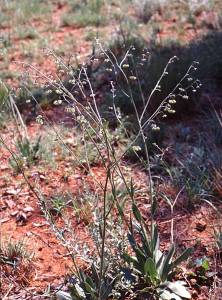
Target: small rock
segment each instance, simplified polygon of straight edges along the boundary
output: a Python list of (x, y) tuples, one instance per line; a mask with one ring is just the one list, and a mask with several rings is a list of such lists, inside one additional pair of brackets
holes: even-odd
[(1, 165), (0, 168), (2, 171), (8, 170), (9, 168), (9, 166), (7, 165)]
[(10, 219), (6, 217), (6, 218), (0, 220), (0, 224), (4, 223), (10, 220)]
[(190, 279), (190, 281), (191, 285), (195, 285), (197, 281), (195, 278), (194, 278)]
[(20, 212), (17, 210), (14, 211), (10, 213), (12, 214), (10, 214), (13, 218), (15, 216)]
[(29, 206), (30, 207), (26, 207), (22, 210), (25, 212), (33, 212), (35, 210), (33, 208)]
[(17, 195), (18, 194), (20, 190), (13, 189), (10, 189), (6, 190), (4, 194), (7, 195)]
[(42, 222), (44, 223), (32, 223), (33, 227), (40, 227), (48, 225), (47, 222)]
[(205, 230), (207, 225), (206, 222), (202, 221), (198, 221), (200, 222), (196, 223), (196, 230), (200, 232), (204, 231)]
[(43, 180), (41, 181), (46, 180), (46, 177), (44, 175), (40, 174), (39, 176), (40, 180)]

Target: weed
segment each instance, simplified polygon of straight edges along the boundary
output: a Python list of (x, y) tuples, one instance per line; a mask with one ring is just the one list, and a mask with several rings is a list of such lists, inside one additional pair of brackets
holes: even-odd
[(161, 12), (166, 1), (167, 0), (155, 0), (157, 1), (151, 0), (133, 0), (133, 4), (136, 10), (137, 15), (140, 20), (142, 20), (142, 22), (147, 23), (155, 13), (160, 12)]
[(207, 10), (211, 9), (212, 1), (204, 0), (199, 1), (201, 0), (196, 1), (198, 0), (188, 0), (187, 3), (188, 7), (192, 14), (193, 14), (197, 15), (201, 13), (201, 11), (206, 10)]
[(85, 224), (89, 224), (91, 222), (92, 218), (93, 211), (95, 208), (98, 202), (98, 196), (89, 189), (89, 187), (85, 186), (84, 187), (82, 192), (80, 189), (77, 195), (73, 197), (72, 202), (74, 213), (77, 218), (77, 219), (80, 223), (82, 220)]
[(103, 3), (101, 0), (94, 0), (90, 1), (82, 2), (81, 1), (74, 4), (73, 4), (71, 12), (64, 15), (62, 20), (63, 26), (78, 26), (82, 27), (87, 26), (100, 26), (105, 24), (106, 20), (105, 16), (101, 13), (101, 11)]
[(20, 139), (17, 140), (16, 149), (17, 147), (17, 151), (16, 162), (14, 158), (14, 157), (9, 160), (9, 163), (16, 173), (20, 173), (22, 168), (25, 167), (30, 167), (34, 164), (40, 159), (41, 154), (41, 136), (37, 138), (37, 140), (33, 143), (31, 143), (30, 139), (27, 138), (27, 137)]
[(118, 276), (114, 277), (115, 278), (110, 277), (106, 277), (102, 284), (102, 286), (100, 289), (99, 282), (99, 271), (94, 264), (91, 265), (91, 269), (90, 271), (91, 275), (87, 275), (81, 270), (79, 271), (80, 277), (80, 281), (70, 287), (70, 294), (73, 300), (74, 299), (80, 300), (84, 297), (90, 300), (98, 299), (100, 292), (100, 299), (103, 300), (108, 300), (114, 288), (116, 282), (118, 278)]
[(5, 49), (9, 48), (12, 44), (11, 38), (10, 34), (6, 34), (8, 35), (4, 35), (0, 37), (1, 46), (0, 49)]
[(57, 195), (59, 196), (55, 196), (50, 199), (51, 208), (49, 209), (50, 213), (55, 214), (57, 215), (55, 216), (57, 216), (61, 215), (63, 210), (67, 205), (67, 204), (63, 196)]
[(18, 2), (14, 0), (13, 0), (4, 4), (3, 5), (5, 10), (9, 13), (14, 13), (14, 20), (12, 21), (16, 20), (18, 24), (22, 24), (23, 23), (27, 20), (29, 20), (35, 17), (42, 18), (50, 11), (50, 5), (45, 5), (44, 1), (34, 0), (25, 0)]
[(35, 30), (37, 29), (29, 29), (31, 28), (26, 29), (22, 28), (22, 29), (19, 28), (17, 32), (17, 34), (20, 40), (21, 39), (35, 39), (39, 37), (37, 36), (39, 36), (37, 31)]
[(219, 169), (214, 169), (213, 176), (212, 188), (215, 194), (220, 197), (222, 196), (222, 175), (221, 168)]
[(220, 226), (219, 228), (215, 229), (214, 230), (214, 236), (216, 243), (217, 246), (219, 251), (221, 251), (222, 247), (222, 231)]
[[(65, 65), (54, 53), (49, 52), (70, 79), (71, 90), (66, 87), (62, 81), (55, 81), (48, 78), (47, 86), (53, 88), (60, 100), (59, 105), (67, 104), (67, 109), (74, 120), (75, 130), (81, 133), (80, 140), (85, 158), (84, 162), (78, 157), (73, 149), (68, 148), (73, 156), (84, 169), (95, 192), (95, 206), (93, 212), (93, 222), (89, 222), (87, 229), (93, 242), (93, 253), (89, 254), (87, 247), (78, 248), (78, 238), (73, 227), (71, 219), (66, 216), (62, 216), (63, 226), (59, 227), (50, 212), (45, 202), (45, 198), (33, 188), (45, 217), (59, 240), (67, 249), (71, 256), (76, 273), (75, 282), (71, 287), (70, 295), (73, 299), (83, 297), (100, 300), (107, 299), (114, 293), (116, 287), (123, 277), (121, 273), (123, 257), (128, 264), (135, 262), (134, 269), (139, 278), (138, 282), (147, 283), (146, 289), (148, 293), (157, 293), (163, 298), (167, 296), (171, 298), (191, 298), (186, 290), (183, 282), (171, 282), (175, 269), (188, 255), (191, 250), (186, 250), (183, 254), (174, 260), (175, 246), (171, 247), (166, 255), (160, 252), (158, 238), (158, 230), (154, 220), (154, 213), (156, 205), (155, 189), (151, 170), (149, 141), (147, 142), (147, 131), (160, 131), (159, 121), (166, 115), (174, 114), (176, 110), (174, 106), (177, 97), (186, 96), (198, 81), (192, 79), (192, 84), (188, 83), (187, 78), (196, 68), (197, 63), (192, 63), (188, 69), (168, 90), (162, 83), (170, 72), (169, 68), (176, 63), (177, 57), (170, 58), (159, 74), (156, 84), (146, 89), (146, 85), (142, 78), (144, 71), (140, 71), (139, 66), (149, 64), (149, 54), (147, 49), (142, 49), (141, 56), (132, 55), (136, 49), (132, 46), (122, 52), (121, 60), (111, 51), (105, 50), (98, 40), (95, 56), (91, 58), (89, 64), (80, 65), (76, 70), (70, 65)], [(128, 151), (134, 144), (140, 137), (144, 152), (143, 165), (147, 178), (145, 190), (148, 195), (151, 208), (151, 223), (150, 230), (146, 227), (138, 208), (135, 203), (135, 192), (133, 174), (125, 174), (123, 168), (123, 159)], [(101, 116), (99, 107), (98, 94), (94, 87), (95, 79), (91, 78), (92, 70), (96, 70), (101, 57), (104, 63), (106, 73), (113, 75), (107, 78), (112, 101), (111, 105), (116, 126), (110, 128), (108, 122)], [(122, 143), (121, 151), (116, 150), (122, 136), (130, 139), (129, 130), (116, 102), (116, 95), (120, 89), (127, 104), (131, 106), (135, 120), (134, 134), (129, 143)], [(40, 139), (33, 145), (27, 138), (21, 140), (17, 146), (21, 157), (26, 159), (30, 164), (35, 161), (39, 154)], [(91, 151), (97, 155), (103, 174), (102, 179), (94, 174), (90, 157)], [(81, 252), (83, 259), (89, 262), (90, 268), (84, 272), (78, 268), (76, 258)], [(129, 244), (137, 256), (137, 262), (127, 249), (125, 226), (128, 228)], [(162, 92), (161, 100), (157, 105), (151, 104), (152, 97)], [(62, 211), (62, 205), (60, 197), (54, 203), (58, 211)], [(135, 227), (129, 219), (132, 213), (139, 224)], [(136, 234), (140, 236), (142, 245), (136, 241)], [(120, 193), (119, 180), (122, 184), (124, 193)], [(89, 201), (84, 198), (80, 206)], [(25, 176), (27, 184), (32, 187)], [(139, 97), (141, 107), (137, 102)], [(135, 88), (138, 93), (133, 93)], [(132, 209), (128, 208), (132, 205)]]
[[(178, 257), (173, 262), (173, 258), (175, 251), (175, 246), (172, 245), (167, 254), (163, 254), (159, 248), (159, 239), (157, 226), (154, 223), (151, 227), (151, 232), (149, 232), (141, 214), (136, 204), (134, 202), (132, 209), (136, 223), (132, 221), (129, 227), (129, 232), (128, 236), (129, 242), (135, 256), (125, 253), (124, 256), (125, 261), (130, 265), (132, 264), (133, 268), (132, 272), (141, 280), (151, 288), (142, 288), (141, 293), (149, 292), (150, 294), (157, 293), (161, 299), (166, 299), (166, 295), (170, 299), (178, 298), (179, 299), (185, 298), (190, 299), (191, 297), (185, 288), (185, 283), (181, 282), (182, 281), (171, 282), (172, 275), (177, 267), (179, 265), (189, 257), (191, 253), (191, 249), (187, 249)], [(138, 237), (141, 242), (136, 242)]]
[(9, 105), (8, 104), (8, 92), (6, 88), (2, 85), (1, 86), (1, 81), (0, 83), (0, 126), (1, 128), (4, 127), (8, 118)]
[(18, 263), (19, 264), (21, 260), (29, 260), (32, 258), (32, 254), (28, 252), (26, 248), (26, 244), (25, 240), (20, 240), (14, 241), (11, 239), (2, 239), (1, 237), (0, 246), (0, 263), (12, 265), (14, 267), (16, 267)]
[[(25, 286), (29, 284), (34, 272), (33, 264), (32, 262), (34, 254), (32, 251), (27, 250), (27, 241), (23, 239), (19, 239), (15, 240), (11, 238), (5, 238), (1, 236), (0, 241), (0, 274), (1, 272), (0, 281), (0, 285), (3, 290), (6, 285), (7, 289), (10, 285), (10, 292), (12, 292), (16, 284), (20, 284), (20, 288)], [(3, 296), (8, 297), (9, 292)], [(15, 284), (12, 287), (12, 282)]]

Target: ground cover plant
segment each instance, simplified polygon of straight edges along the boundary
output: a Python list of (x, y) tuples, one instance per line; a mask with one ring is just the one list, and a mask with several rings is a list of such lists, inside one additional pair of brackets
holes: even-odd
[[(54, 0), (47, 4), (43, 1), (31, 1), (28, 6), (26, 0), (16, 5), (15, 1), (3, 1), (1, 15), (1, 77), (0, 96), (1, 114), (0, 145), (1, 149), (0, 184), (1, 188), (0, 211), (0, 294), (3, 299), (207, 299), (221, 299), (221, 123), (221, 57), (221, 24), (220, 1), (183, 2), (165, 1), (88, 1)], [(30, 29), (35, 24), (35, 33)]]

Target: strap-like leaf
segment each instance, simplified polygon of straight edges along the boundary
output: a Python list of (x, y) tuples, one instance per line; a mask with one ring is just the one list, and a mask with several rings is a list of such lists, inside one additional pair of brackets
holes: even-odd
[(191, 295), (190, 294), (187, 290), (184, 285), (184, 282), (180, 281), (175, 281), (177, 282), (169, 282), (167, 285), (170, 290), (174, 293), (179, 296), (187, 299), (191, 299)]
[(157, 201), (155, 196), (154, 195), (153, 200), (151, 207), (151, 213), (153, 217), (157, 209)]
[(136, 219), (139, 223), (142, 221), (142, 217), (140, 212), (136, 204), (134, 202), (132, 205), (132, 210), (134, 215)]
[(97, 287), (98, 287), (99, 283), (99, 277), (98, 272), (94, 264), (94, 262), (91, 266), (91, 268), (93, 279)]
[(190, 256), (193, 251), (193, 249), (191, 248), (187, 248), (189, 249), (185, 249), (181, 255), (176, 259), (175, 260), (173, 263), (173, 267), (177, 267), (180, 263), (186, 260), (187, 260), (188, 256), (189, 258)]
[(120, 216), (122, 219), (124, 216), (124, 214), (122, 206), (116, 201), (117, 208)]
[(154, 224), (152, 230), (152, 240), (153, 252), (156, 250), (158, 242), (158, 237), (159, 237), (158, 233), (158, 229), (156, 224)]
[(146, 275), (147, 277), (149, 274), (150, 279), (152, 283), (155, 283), (156, 280), (158, 275), (157, 272), (157, 270), (154, 262), (152, 258), (148, 258), (146, 261), (145, 265), (144, 266), (144, 272)]
[(132, 199), (134, 199), (134, 195), (135, 189), (134, 187), (132, 178), (131, 177), (130, 188), (130, 194)]
[(157, 259), (156, 264), (156, 266), (157, 270), (161, 270), (163, 265), (163, 261), (165, 257), (163, 253), (159, 250), (157, 250), (156, 255), (156, 261)]
[(161, 273), (161, 279), (163, 282), (167, 279), (172, 267), (171, 260), (175, 252), (175, 245), (173, 244), (170, 249), (168, 253), (165, 257), (164, 262), (163, 260), (163, 265)]
[(123, 257), (125, 261), (129, 263), (134, 263), (132, 264), (137, 263), (138, 263), (138, 261), (136, 257), (132, 256), (131, 256), (127, 253), (123, 253)]
[[(70, 294), (66, 292), (62, 291), (58, 291), (56, 294), (57, 299), (60, 300), (72, 300), (72, 298)], [(80, 297), (79, 299), (81, 299)]]

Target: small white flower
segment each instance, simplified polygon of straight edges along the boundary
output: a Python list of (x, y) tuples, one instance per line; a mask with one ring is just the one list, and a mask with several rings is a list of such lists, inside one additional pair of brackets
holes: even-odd
[(151, 126), (152, 130), (157, 131), (161, 130), (160, 129), (160, 127), (155, 124), (152, 124)]
[(38, 115), (36, 118), (36, 122), (42, 125), (43, 123), (44, 125), (44, 120), (42, 115)]
[(176, 100), (174, 99), (170, 99), (169, 102), (171, 104), (175, 104), (176, 102)]
[(72, 79), (70, 80), (69, 81), (70, 84), (75, 84), (76, 80), (75, 82), (75, 79)]
[(183, 87), (182, 89), (180, 86), (179, 91), (184, 92), (185, 91)]
[(140, 151), (141, 151), (141, 147), (139, 146), (132, 146), (133, 151), (137, 152)]
[(133, 81), (134, 81), (138, 78), (135, 76), (129, 76), (129, 79)]
[(58, 94), (63, 94), (63, 91), (59, 89), (58, 88), (55, 92)]
[(168, 113), (173, 114), (177, 111), (170, 109), (169, 108)]
[(54, 103), (53, 101), (54, 105), (58, 105), (62, 104), (62, 100), (61, 99), (57, 99), (59, 100), (55, 100)]

